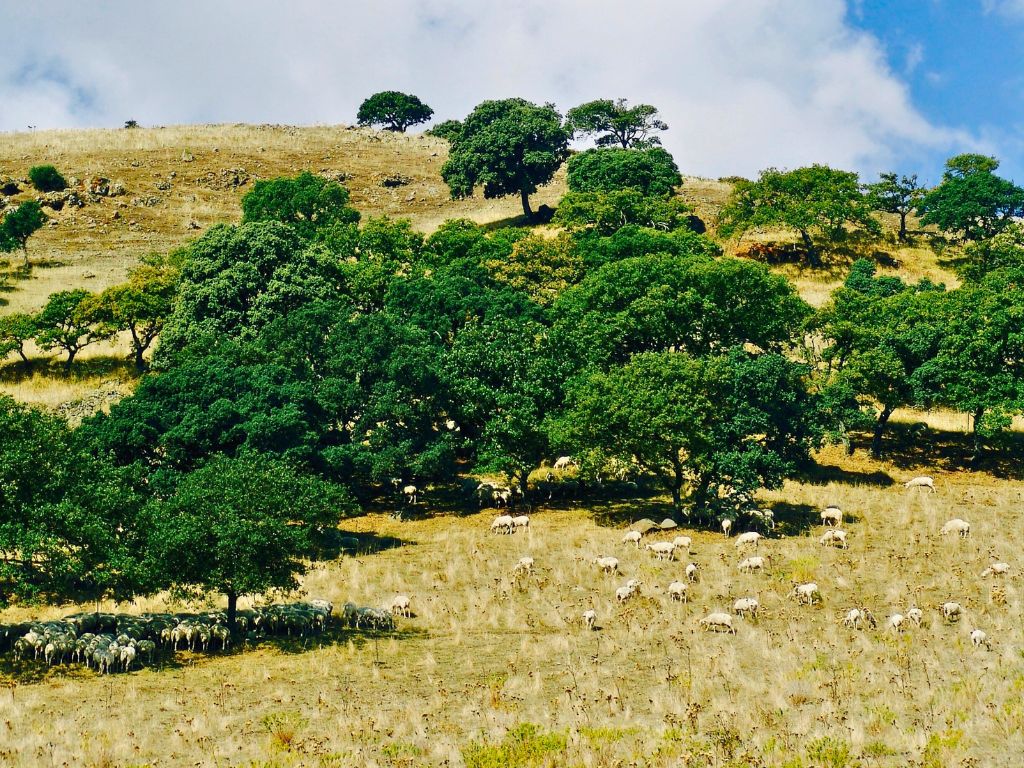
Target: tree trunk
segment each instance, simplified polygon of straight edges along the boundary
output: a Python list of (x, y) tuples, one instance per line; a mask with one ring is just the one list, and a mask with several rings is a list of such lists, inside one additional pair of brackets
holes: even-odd
[(22, 242), (21, 247), (23, 254), (25, 266), (30, 266), (29, 259), (27, 251), (27, 242)]
[(817, 268), (822, 264), (819, 253), (812, 240), (806, 230), (800, 230), (801, 237), (807, 251), (807, 262), (808, 266)]
[(236, 633), (237, 603), (238, 596), (234, 591), (229, 591), (226, 593), (227, 601), (227, 618), (228, 628), (233, 637)]
[(885, 428), (894, 408), (886, 406), (880, 413), (875, 425), (871, 447), (871, 454), (873, 458), (877, 459), (881, 457), (882, 451), (882, 440)]
[(25, 353), (23, 345), (18, 347), (18, 352), (24, 364), (26, 369), (31, 368), (31, 362)]
[(906, 242), (907, 230), (906, 222), (908, 213), (904, 212), (900, 212), (900, 226), (898, 234), (898, 239), (902, 242)]
[(972, 428), (973, 434), (974, 454), (969, 464), (973, 468), (979, 466), (984, 452), (983, 439), (979, 427), (984, 415), (984, 408), (978, 408), (973, 415), (973, 423)]
[(136, 369), (141, 373), (145, 370), (145, 362), (143, 356), (146, 347), (141, 342), (133, 325), (130, 329), (133, 342), (134, 356)]
[(528, 219), (532, 219), (534, 215), (529, 203), (529, 194), (524, 190), (520, 190), (522, 206), (524, 214)]
[(73, 361), (76, 355), (78, 350), (74, 349), (75, 350), (68, 350), (68, 357), (64, 364), (64, 371), (65, 375), (69, 375)]
[(684, 481), (683, 472), (683, 466), (677, 455), (673, 457), (673, 477), (671, 489), (676, 520), (676, 522), (681, 522), (681, 489)]

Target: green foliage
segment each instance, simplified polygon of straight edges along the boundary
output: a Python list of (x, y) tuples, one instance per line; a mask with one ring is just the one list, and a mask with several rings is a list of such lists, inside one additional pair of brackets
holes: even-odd
[(658, 148), (639, 150), (609, 148), (605, 149), (592, 149), (570, 156), (567, 165), (567, 182), (571, 192), (608, 192), (628, 188), (636, 189), (646, 196), (663, 196), (671, 194), (683, 181), (673, 157), (664, 149)]
[(595, 143), (600, 147), (617, 145), (623, 148), (645, 149), (661, 144), (660, 138), (650, 135), (655, 131), (665, 131), (669, 127), (661, 120), (657, 108), (643, 103), (629, 108), (625, 99), (600, 99), (571, 108), (567, 114), (567, 124), (575, 136), (595, 136)]
[(585, 266), (589, 270), (616, 261), (652, 254), (662, 254), (678, 256), (700, 256), (713, 257), (721, 254), (721, 248), (711, 240), (686, 228), (663, 231), (631, 224), (616, 229), (613, 233), (605, 235), (593, 229), (574, 233), (574, 239)]
[(869, 200), (876, 210), (898, 215), (900, 219), (900, 227), (897, 235), (901, 241), (906, 240), (907, 232), (907, 216), (915, 209), (922, 199), (925, 190), (919, 185), (917, 175), (901, 176), (893, 172), (880, 174), (880, 181), (867, 186)]
[(441, 175), (450, 188), (453, 199), (471, 196), (475, 187), (482, 186), (485, 199), (519, 194), (526, 216), (533, 216), (528, 197), (542, 184), (549, 182), (566, 157), (570, 133), (562, 124), (561, 117), (552, 105), (538, 106), (523, 99), (506, 99), (495, 101), (486, 101), (477, 106), (462, 124), (461, 131), (453, 137), (449, 157), (441, 170)]
[(28, 263), (27, 242), (30, 237), (43, 226), (47, 218), (38, 202), (34, 201), (25, 201), (13, 210), (7, 213), (0, 224), (0, 251), (9, 251), (19, 246), (22, 250), (26, 261)]
[(571, 239), (564, 235), (554, 238), (532, 235), (515, 242), (508, 257), (488, 260), (485, 265), (493, 274), (496, 280), (528, 295), (541, 306), (548, 306), (569, 286), (579, 282), (583, 275), (583, 262)]
[(998, 270), (1024, 271), (1024, 228), (1018, 223), (1013, 223), (988, 239), (968, 242), (964, 250), (965, 262), (958, 271), (967, 279), (973, 281), (981, 280), (987, 273)]
[(66, 353), (65, 372), (69, 370), (78, 352), (85, 347), (111, 337), (114, 331), (100, 323), (94, 312), (95, 296), (83, 288), (52, 293), (45, 306), (36, 317), (36, 342), (42, 350), (47, 351), (59, 348)]
[(462, 128), (462, 122), (454, 119), (449, 119), (436, 124), (425, 132), (428, 135), (444, 139), (451, 142), (458, 136)]
[(574, 233), (591, 230), (603, 235), (611, 235), (624, 226), (636, 226), (667, 231), (671, 231), (687, 225), (690, 211), (685, 202), (678, 198), (646, 196), (637, 189), (628, 188), (606, 192), (569, 192), (562, 198), (554, 218), (555, 223)]
[(382, 125), (386, 130), (404, 132), (410, 126), (426, 122), (433, 116), (433, 110), (421, 101), (417, 96), (396, 91), (382, 91), (374, 94), (363, 101), (359, 108), (357, 115), (358, 124), (362, 126), (373, 125)]
[(304, 239), (310, 239), (319, 231), (334, 227), (354, 224), (360, 220), (359, 212), (349, 206), (349, 192), (343, 185), (304, 171), (295, 178), (281, 178), (257, 181), (251, 190), (242, 197), (243, 223), (274, 221), (283, 222), (291, 227)]
[(30, 363), (24, 348), (25, 342), (34, 338), (38, 330), (35, 316), (23, 313), (16, 313), (0, 317), (0, 359), (6, 359), (12, 352), (16, 352), (27, 367)]
[(1015, 219), (1024, 214), (1024, 189), (994, 174), (1000, 163), (995, 158), (972, 154), (964, 154), (948, 159), (941, 184), (924, 195), (917, 208), (922, 224), (933, 224), (943, 231), (955, 234), (967, 241), (980, 241), (990, 238), (1009, 227)]
[(39, 191), (44, 193), (48, 192), (61, 191), (67, 188), (67, 183), (65, 179), (53, 165), (46, 164), (34, 166), (28, 170), (29, 179), (33, 186)]
[(737, 184), (727, 204), (721, 212), (720, 233), (728, 237), (755, 228), (786, 228), (798, 232), (805, 246), (809, 265), (820, 266), (820, 257), (810, 233), (819, 233), (828, 238), (842, 237), (849, 225), (861, 227), (870, 233), (880, 233), (880, 227), (871, 215), (871, 204), (862, 191), (856, 174), (819, 165), (782, 172), (772, 168), (763, 171), (757, 181)]
[(467, 768), (505, 768), (509, 766), (518, 766), (522, 768), (533, 768), (551, 764), (557, 755), (564, 753), (567, 747), (567, 734), (559, 732), (544, 732), (535, 724), (525, 723), (510, 730), (501, 741), (496, 743), (474, 742), (462, 750), (462, 756)]

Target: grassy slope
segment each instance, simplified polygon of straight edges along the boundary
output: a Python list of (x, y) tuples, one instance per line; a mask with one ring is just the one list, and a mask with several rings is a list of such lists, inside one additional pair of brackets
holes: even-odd
[[(376, 513), (349, 522), (348, 530), (399, 537), (407, 546), (320, 565), (305, 580), (310, 595), (376, 604), (401, 591), (412, 595), (417, 618), (400, 621), (403, 634), (379, 644), (346, 632), (300, 654), (295, 647), (269, 645), (243, 655), (181, 658), (180, 667), (98, 679), (90, 673), (54, 671), (36, 685), (28, 678), (0, 698), (0, 763), (7, 765), (244, 765), (272, 754), (280, 765), (436, 765), (453, 758), (473, 739), (497, 737), (520, 721), (569, 732), (569, 745), (556, 764), (611, 765), (648, 755), (648, 765), (725, 765), (730, 753), (746, 750), (774, 766), (799, 755), (806, 765), (854, 765), (813, 746), (823, 736), (847, 744), (865, 765), (1013, 765), (1024, 748), (1021, 574), (1024, 530), (1001, 522), (1022, 498), (1017, 484), (994, 474), (957, 471), (962, 423), (947, 414), (926, 417), (942, 433), (923, 450), (909, 442), (882, 463), (830, 450), (820, 456), (823, 474), (764, 496), (782, 520), (784, 537), (766, 544), (774, 565), (766, 576), (740, 576), (734, 544), (718, 534), (697, 531), (692, 556), (704, 572), (688, 606), (667, 603), (663, 588), (683, 570), (680, 564), (660, 564), (619, 544), (622, 523), (664, 511), (639, 501), (537, 512), (530, 536), (493, 537), (486, 534), (490, 513), (398, 523)], [(409, 216), (424, 231), (455, 215), (489, 223), (518, 215), (516, 200), (450, 202), (437, 174), (445, 148), (436, 140), (324, 128), (222, 127), (5, 135), (0, 171), (21, 177), (30, 164), (49, 160), (71, 176), (101, 175), (125, 181), (129, 195), (56, 215), (60, 225), (37, 235), (32, 256), (49, 264), (7, 293), (8, 310), (36, 308), (52, 290), (83, 284), (93, 290), (120, 280), (139, 253), (181, 245), (197, 233), (186, 225), (237, 220), (240, 189), (212, 189), (194, 180), (238, 166), (264, 177), (310, 169), (348, 172), (355, 204), (366, 213)], [(125, 373), (113, 364), (116, 347), (94, 350), (77, 379), (56, 384), (44, 373), (3, 384), (24, 399), (56, 404)], [(915, 602), (929, 610), (927, 626), (904, 637), (842, 629), (838, 617), (855, 605), (868, 605), (880, 619)], [(758, 595), (766, 611), (759, 624), (741, 622), (737, 637), (701, 635), (695, 619), (746, 594)], [(823, 550), (816, 542), (815, 510), (835, 502), (852, 514), (850, 551)], [(808, 299), (818, 304), (842, 277), (843, 263), (824, 274), (781, 266)], [(729, 189), (717, 182), (688, 179), (684, 193), (703, 217), (711, 219)], [(929, 249), (897, 252), (904, 276), (952, 279)], [(937, 494), (906, 494), (901, 487), (874, 484), (927, 471), (939, 478)], [(791, 579), (818, 581), (824, 604), (801, 609), (786, 598)], [(613, 588), (634, 574), (644, 580), (644, 597), (624, 609), (613, 604)], [(622, 579), (600, 579), (585, 558), (612, 552), (624, 561)], [(973, 536), (964, 542), (940, 540), (935, 531), (953, 515), (972, 521)], [(509, 569), (525, 553), (538, 559), (539, 576), (518, 588), (510, 584)], [(1014, 573), (997, 586), (977, 577), (993, 556), (1010, 561)], [(933, 606), (957, 598), (968, 610), (961, 625), (943, 626)], [(972, 649), (966, 635), (978, 625), (996, 640), (992, 652)], [(590, 605), (599, 612), (601, 632), (587, 633), (573, 619)], [(395, 171), (415, 179), (394, 192), (376, 186), (382, 176)], [(164, 196), (155, 208), (117, 207), (134, 196)], [(10, 609), (0, 621), (41, 614), (38, 610)], [(275, 738), (262, 723), (268, 714), (283, 722)], [(562, 189), (557, 183), (537, 199), (553, 203)], [(159, 598), (123, 610), (163, 608)], [(73, 610), (66, 606), (42, 611), (47, 618)], [(154, 189), (174, 171), (171, 191)]]

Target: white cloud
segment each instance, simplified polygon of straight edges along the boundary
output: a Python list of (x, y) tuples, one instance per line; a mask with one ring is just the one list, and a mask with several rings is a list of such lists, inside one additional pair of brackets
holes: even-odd
[[(671, 128), (664, 140), (685, 172), (707, 175), (751, 174), (768, 165), (788, 167), (819, 161), (872, 173), (911, 153), (941, 151), (964, 138), (931, 124), (913, 107), (906, 85), (891, 71), (877, 39), (848, 26), (844, 0), (710, 0), (670, 3), (659, 0), (377, 0), (368, 3), (295, 0), (287, 4), (266, 0), (147, 2), (113, 0), (100, 4), (49, 0), (44, 14), (35, 3), (10, 3), (0, 10), (0, 27), (10, 31), (0, 65), (0, 130), (81, 125), (119, 125), (129, 117), (145, 124), (242, 121), (306, 123), (351, 121), (362, 98), (386, 87), (415, 92), (435, 108), (438, 118), (462, 117), (481, 99), (517, 96), (557, 103), (562, 110), (592, 98), (621, 96), (658, 105)], [(36, 51), (50, 52), (41, 62)]]
[(982, 0), (982, 7), (985, 13), (998, 13), (1009, 16), (1024, 17), (1024, 0)]

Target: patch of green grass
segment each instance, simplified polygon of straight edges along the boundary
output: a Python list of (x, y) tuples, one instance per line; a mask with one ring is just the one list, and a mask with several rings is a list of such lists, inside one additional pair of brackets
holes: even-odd
[(504, 768), (511, 766), (526, 768), (557, 765), (556, 756), (564, 753), (567, 745), (567, 735), (563, 732), (544, 732), (536, 724), (524, 723), (508, 732), (499, 743), (475, 742), (461, 751), (467, 768)]

